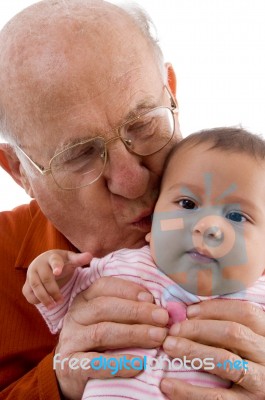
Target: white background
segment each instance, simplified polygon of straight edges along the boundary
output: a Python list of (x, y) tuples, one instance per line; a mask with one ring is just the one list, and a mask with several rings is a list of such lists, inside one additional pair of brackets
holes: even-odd
[[(265, 9), (265, 0), (139, 0), (138, 3), (146, 9), (154, 20), (166, 61), (170, 61), (174, 66), (178, 79), (178, 98), (180, 109), (180, 120), (183, 136), (199, 129), (224, 125), (235, 125), (240, 124), (256, 133), (265, 134), (264, 118), (265, 98), (265, 25), (264, 21)], [(11, 209), (17, 205), (30, 200), (24, 193), (4, 172), (0, 170), (0, 210)], [(0, 2), (0, 28), (4, 25), (14, 14), (34, 2), (30, 0), (11, 0)]]

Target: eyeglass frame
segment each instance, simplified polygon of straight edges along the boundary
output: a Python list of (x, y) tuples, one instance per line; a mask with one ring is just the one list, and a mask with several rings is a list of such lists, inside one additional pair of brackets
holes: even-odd
[[(168, 94), (170, 99), (171, 105), (170, 107), (162, 106), (158, 106), (145, 111), (134, 117), (127, 120), (122, 124), (108, 132), (110, 133), (115, 131), (119, 134), (107, 140), (102, 137), (98, 136), (91, 138), (82, 140), (79, 142), (69, 146), (55, 154), (49, 161), (49, 168), (46, 169), (42, 166), (38, 164), (28, 156), (25, 152), (20, 146), (16, 145), (16, 148), (20, 151), (42, 176), (52, 175), (54, 181), (59, 188), (63, 190), (74, 190), (79, 188), (88, 186), (96, 181), (100, 178), (103, 173), (107, 160), (107, 144), (116, 139), (120, 139), (128, 151), (133, 154), (142, 156), (134, 151), (130, 149), (124, 138), (120, 135), (120, 131), (122, 127), (129, 123), (136, 121), (144, 115), (152, 111), (154, 111), (160, 108), (168, 108), (171, 112), (174, 120), (174, 114), (179, 112), (179, 109), (175, 100), (169, 88), (165, 85), (164, 87)], [(104, 146), (106, 150), (105, 162), (101, 173), (96, 179), (86, 185), (74, 188), (62, 188), (58, 183), (54, 177), (52, 171), (51, 164), (54, 159), (59, 155), (68, 150), (72, 148), (89, 142), (98, 138), (104, 140)], [(174, 126), (173, 133), (169, 141), (158, 150), (142, 157), (146, 157), (155, 154), (163, 149), (172, 139), (174, 135), (175, 125)]]

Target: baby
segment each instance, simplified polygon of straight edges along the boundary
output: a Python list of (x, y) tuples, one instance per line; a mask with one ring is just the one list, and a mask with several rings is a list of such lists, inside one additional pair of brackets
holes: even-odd
[[(53, 334), (61, 328), (64, 316), (74, 297), (102, 276), (116, 276), (123, 279), (131, 280), (144, 286), (152, 293), (156, 303), (169, 311), (170, 324), (186, 319), (186, 305), (200, 302), (214, 297), (229, 298), (254, 302), (265, 309), (265, 279), (264, 275), (265, 251), (264, 241), (265, 233), (265, 213), (264, 209), (265, 195), (265, 142), (260, 138), (242, 129), (232, 128), (220, 128), (192, 134), (172, 149), (166, 162), (159, 195), (155, 208), (151, 231), (146, 238), (150, 245), (136, 250), (125, 249), (114, 252), (100, 259), (94, 258), (88, 253), (76, 254), (61, 250), (53, 250), (42, 254), (32, 262), (28, 269), (27, 278), (23, 292), (29, 302), (36, 304), (41, 302), (38, 307)], [(89, 380), (86, 386), (83, 399), (105, 398), (112, 399), (124, 398), (124, 393), (127, 399), (165, 399), (159, 388), (161, 380), (166, 377), (182, 379), (192, 384), (213, 387), (230, 387), (231, 383), (203, 370), (188, 369), (181, 365), (164, 363), (162, 368), (146, 368), (137, 377), (129, 379)], [(135, 354), (143, 358), (158, 359), (162, 356), (168, 358), (161, 347), (156, 349), (132, 349), (116, 350), (120, 354)]]

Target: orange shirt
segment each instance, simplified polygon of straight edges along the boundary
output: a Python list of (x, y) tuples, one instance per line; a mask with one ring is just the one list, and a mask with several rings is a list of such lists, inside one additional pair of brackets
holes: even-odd
[(58, 248), (75, 250), (71, 244), (61, 235), (43, 215), (36, 202), (32, 201), (29, 205), (23, 205), (11, 211), (0, 213), (0, 327), (0, 399), (26, 400), (59, 400), (60, 396), (52, 363), (53, 351), (58, 338), (50, 333), (48, 328), (36, 308), (28, 303), (22, 294), (22, 287), (25, 282), (27, 267), (34, 258), (46, 250)]

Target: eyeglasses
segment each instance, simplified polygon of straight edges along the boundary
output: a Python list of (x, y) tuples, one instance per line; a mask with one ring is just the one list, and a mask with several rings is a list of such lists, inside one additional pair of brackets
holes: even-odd
[(49, 168), (47, 169), (33, 161), (19, 146), (18, 149), (42, 175), (46, 175), (51, 174), (57, 186), (64, 190), (71, 190), (81, 188), (90, 185), (99, 179), (103, 173), (107, 160), (107, 144), (114, 140), (120, 139), (123, 143), (129, 152), (141, 156), (149, 156), (155, 154), (166, 146), (171, 140), (174, 134), (175, 126), (175, 121), (174, 114), (178, 112), (177, 105), (168, 88), (165, 86), (171, 102), (171, 107), (159, 106), (142, 113), (136, 117), (127, 121), (114, 130), (118, 135), (106, 141), (103, 137), (95, 137), (91, 139), (86, 139), (68, 147), (54, 155), (49, 162)]

